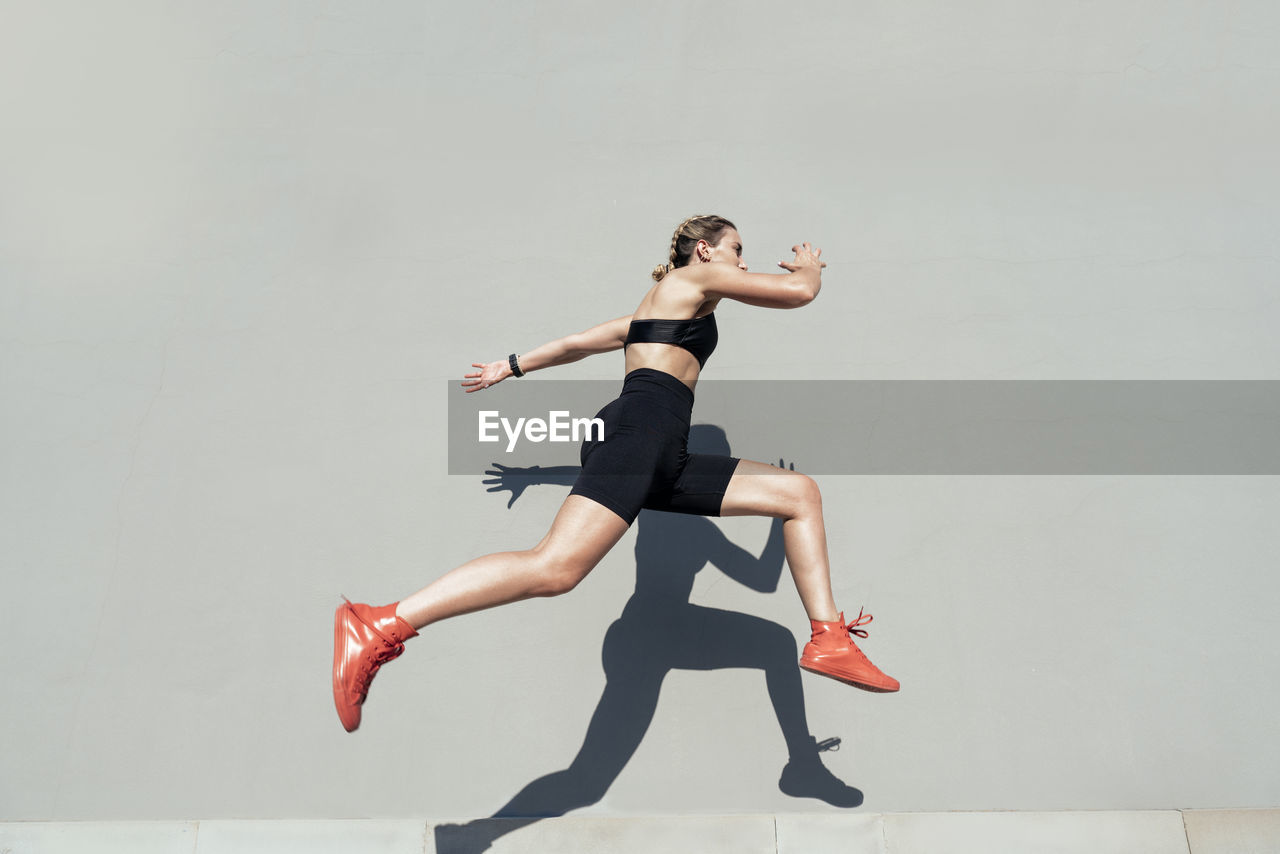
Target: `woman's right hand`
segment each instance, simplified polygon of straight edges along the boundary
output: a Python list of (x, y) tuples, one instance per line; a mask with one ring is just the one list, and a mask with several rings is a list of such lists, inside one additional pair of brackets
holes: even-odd
[(490, 363), (472, 363), (472, 367), (481, 368), (479, 372), (468, 373), (464, 375), (465, 379), (462, 385), (468, 393), (486, 389), (512, 375), (508, 360), (498, 360)]
[(792, 262), (779, 261), (779, 266), (791, 272), (797, 272), (803, 269), (814, 269), (819, 272), (828, 265), (820, 259), (822, 249), (814, 249), (810, 243), (805, 242), (799, 245), (791, 247), (796, 256)]

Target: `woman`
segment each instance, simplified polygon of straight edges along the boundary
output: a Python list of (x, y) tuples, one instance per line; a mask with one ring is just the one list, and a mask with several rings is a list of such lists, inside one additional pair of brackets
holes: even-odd
[(871, 691), (896, 692), (899, 683), (876, 668), (855, 645), (850, 635), (866, 636), (867, 614), (847, 624), (833, 601), (820, 494), (812, 478), (769, 465), (725, 456), (686, 453), (695, 382), (718, 340), (713, 311), (723, 298), (769, 308), (796, 308), (812, 302), (821, 288), (821, 251), (806, 243), (793, 247), (794, 260), (779, 263), (785, 274), (750, 274), (742, 258), (742, 240), (734, 224), (719, 216), (694, 216), (681, 223), (672, 237), (668, 263), (653, 270), (654, 284), (633, 314), (554, 341), (521, 356), (472, 366), (481, 370), (464, 375), (468, 393), (486, 389), (510, 377), (625, 347), (626, 372), (622, 394), (598, 414), (606, 426), (603, 440), (583, 443), (581, 474), (542, 541), (530, 550), (486, 555), (459, 566), (401, 602), (378, 607), (345, 602), (336, 611), (333, 686), (338, 715), (347, 731), (357, 729), (370, 682), (382, 664), (399, 656), (418, 629), (443, 619), (536, 596), (551, 596), (571, 591), (622, 537), (642, 508), (706, 515), (764, 515), (782, 519), (786, 558), (813, 632), (800, 661), (801, 668)]

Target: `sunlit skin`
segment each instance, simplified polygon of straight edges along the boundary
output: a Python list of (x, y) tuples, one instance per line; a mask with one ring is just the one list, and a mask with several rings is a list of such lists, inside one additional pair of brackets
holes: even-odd
[[(724, 298), (766, 308), (796, 308), (810, 303), (821, 289), (822, 251), (805, 242), (792, 247), (794, 259), (777, 263), (784, 273), (750, 273), (743, 257), (743, 241), (736, 229), (723, 230), (714, 242), (699, 240), (687, 265), (670, 271), (646, 293), (633, 313), (548, 343), (518, 357), (524, 373), (576, 361), (590, 355), (622, 349), (631, 320), (653, 318), (686, 319), (709, 314)], [(485, 555), (457, 567), (399, 603), (395, 613), (417, 629), (446, 618), (536, 596), (558, 595), (573, 589), (625, 534), (629, 524), (610, 509), (584, 496), (570, 494), (562, 505), (545, 537), (530, 549)], [(811, 620), (834, 621), (839, 616), (832, 594), (821, 497), (817, 484), (807, 475), (744, 459), (738, 463), (721, 503), (722, 516), (755, 515), (782, 518), (786, 559), (806, 614)], [(636, 343), (626, 348), (626, 372), (648, 367), (676, 377), (693, 389), (701, 367), (688, 350), (670, 344)], [(486, 391), (513, 375), (507, 359), (475, 364), (462, 383), (468, 392)]]

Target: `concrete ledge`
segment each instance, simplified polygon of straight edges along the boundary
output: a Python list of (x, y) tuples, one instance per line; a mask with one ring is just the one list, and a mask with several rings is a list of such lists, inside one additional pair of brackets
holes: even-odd
[(427, 830), (422, 820), (368, 820), (326, 821), (282, 820), (278, 821), (203, 821), (199, 823), (198, 841), (193, 854), (274, 854), (278, 852), (294, 850), (315, 854), (422, 854)]
[(1188, 810), (1183, 813), (1190, 847), (1193, 854), (1269, 854), (1280, 851), (1280, 809), (1260, 810)]
[(1071, 854), (1269, 854), (1280, 852), (1280, 809), (1234, 810), (1053, 812), (968, 812), (934, 813), (624, 817), (574, 816), (550, 819), (483, 819), (450, 823), (419, 820), (321, 820), (149, 822), (0, 822), (0, 854), (223, 854), (297, 849), (309, 852), (404, 854), (541, 854), (545, 852), (590, 851), (594, 854), (637, 854), (675, 849), (710, 854), (799, 854), (831, 850), (876, 854), (961, 854), (997, 852)]
[(38, 823), (14, 822), (0, 824), (0, 854), (80, 854), (85, 851), (100, 854), (192, 854), (196, 848), (197, 826), (196, 822), (70, 822)]
[(890, 852), (906, 854), (989, 854), (993, 852), (1035, 852), (1039, 854), (1189, 854), (1181, 814), (1175, 811), (1101, 812), (991, 812), (912, 814), (889, 814), (884, 817), (885, 835)]
[(710, 854), (776, 854), (774, 816), (735, 816), (609, 817), (575, 817), (541, 820), (517, 819), (484, 819), (463, 825), (439, 824), (433, 827), (425, 854), (476, 854), (483, 851), (495, 854), (547, 854), (551, 852), (579, 851), (594, 854), (650, 854), (654, 852), (688, 851)]

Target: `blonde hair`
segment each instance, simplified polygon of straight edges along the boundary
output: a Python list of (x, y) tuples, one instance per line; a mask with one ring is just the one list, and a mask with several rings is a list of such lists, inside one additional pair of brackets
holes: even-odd
[(658, 283), (672, 270), (689, 264), (698, 241), (705, 240), (713, 246), (718, 243), (724, 231), (737, 228), (734, 224), (725, 218), (714, 215), (694, 215), (681, 222), (673, 234), (670, 247), (668, 264), (656, 266), (650, 275)]

